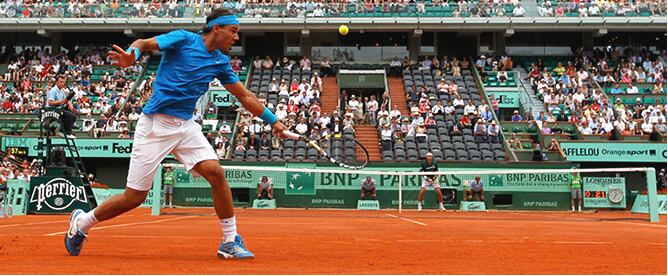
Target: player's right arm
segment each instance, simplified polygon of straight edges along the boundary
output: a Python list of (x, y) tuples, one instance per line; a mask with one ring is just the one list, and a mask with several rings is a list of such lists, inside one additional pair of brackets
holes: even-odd
[(145, 39), (141, 39), (135, 40), (127, 50), (124, 50), (116, 44), (112, 46), (115, 51), (109, 51), (108, 53), (114, 62), (113, 65), (117, 65), (123, 68), (127, 67), (135, 63), (140, 57), (142, 52), (161, 51), (167, 51), (177, 49), (183, 42), (188, 40), (189, 32), (184, 30), (176, 30), (171, 32), (154, 37)]
[(113, 61), (112, 65), (117, 65), (123, 68), (127, 67), (135, 63), (138, 58), (141, 54), (143, 52), (160, 50), (157, 39), (154, 37), (152, 38), (135, 40), (128, 49), (127, 51), (123, 50), (120, 46), (113, 44), (113, 51), (109, 51), (108, 53)]

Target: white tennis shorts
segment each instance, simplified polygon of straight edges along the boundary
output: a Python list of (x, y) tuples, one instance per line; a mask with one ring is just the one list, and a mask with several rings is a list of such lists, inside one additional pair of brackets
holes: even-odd
[(438, 180), (431, 180), (426, 177), (424, 177), (421, 186), (421, 188), (429, 188), (440, 189), (440, 186)]
[(218, 156), (203, 134), (200, 125), (192, 120), (185, 120), (172, 116), (160, 114), (141, 114), (136, 127), (127, 181), (127, 187), (145, 192), (151, 189), (156, 171), (158, 166), (169, 153), (173, 154), (177, 160), (181, 162), (187, 170), (196, 175), (192, 168), (201, 161), (210, 160), (218, 160)]

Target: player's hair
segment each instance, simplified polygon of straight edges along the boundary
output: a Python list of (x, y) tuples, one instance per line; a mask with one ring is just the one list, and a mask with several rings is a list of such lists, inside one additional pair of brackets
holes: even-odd
[(213, 28), (208, 27), (208, 23), (212, 20), (213, 20), (221, 16), (231, 15), (235, 14), (233, 12), (227, 9), (223, 8), (218, 8), (214, 10), (207, 16), (206, 21), (206, 25), (202, 28), (201, 33), (209, 33)]
[(61, 79), (65, 80), (66, 82), (67, 80), (67, 79), (65, 75), (61, 74), (60, 74), (56, 76), (55, 79), (56, 82)]

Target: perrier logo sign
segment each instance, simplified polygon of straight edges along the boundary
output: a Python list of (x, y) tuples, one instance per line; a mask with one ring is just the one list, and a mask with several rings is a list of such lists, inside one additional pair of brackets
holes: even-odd
[(88, 204), (85, 190), (83, 186), (77, 186), (73, 184), (68, 180), (64, 178), (54, 178), (47, 182), (35, 186), (31, 194), (30, 203), (36, 203), (37, 211), (39, 211), (45, 206), (53, 210), (65, 210), (77, 201)]
[(287, 172), (286, 175), (286, 186), (285, 191), (286, 195), (315, 195), (315, 174), (310, 172)]

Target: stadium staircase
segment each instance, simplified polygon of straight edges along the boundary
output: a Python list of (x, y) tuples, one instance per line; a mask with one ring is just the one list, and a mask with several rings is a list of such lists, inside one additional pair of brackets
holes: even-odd
[(390, 109), (396, 105), (403, 116), (410, 116), (406, 99), (406, 94), (404, 89), (403, 80), (397, 77), (388, 77), (388, 87), (390, 95), (391, 103)]
[(322, 78), (323, 84), (322, 83), (321, 101), (321, 108), (322, 112), (326, 112), (326, 113), (330, 114), (337, 109), (339, 102), (339, 90), (337, 82), (337, 78), (334, 76), (330, 76)]
[(541, 111), (547, 113), (547, 109), (545, 107), (544, 103), (536, 96), (536, 92), (531, 85), (531, 81), (526, 79), (528, 73), (522, 66), (518, 66), (514, 69), (519, 72), (520, 76), (522, 76), (519, 80), (522, 84), (529, 96), (531, 100), (531, 105), (530, 109), (534, 117), (539, 115)]
[[(366, 147), (369, 153), (369, 161), (382, 161), (381, 151), (379, 143), (378, 130), (372, 125), (363, 124), (361, 125), (355, 125), (355, 138)], [(363, 159), (363, 152), (359, 147), (356, 151), (356, 156), (358, 160)]]

